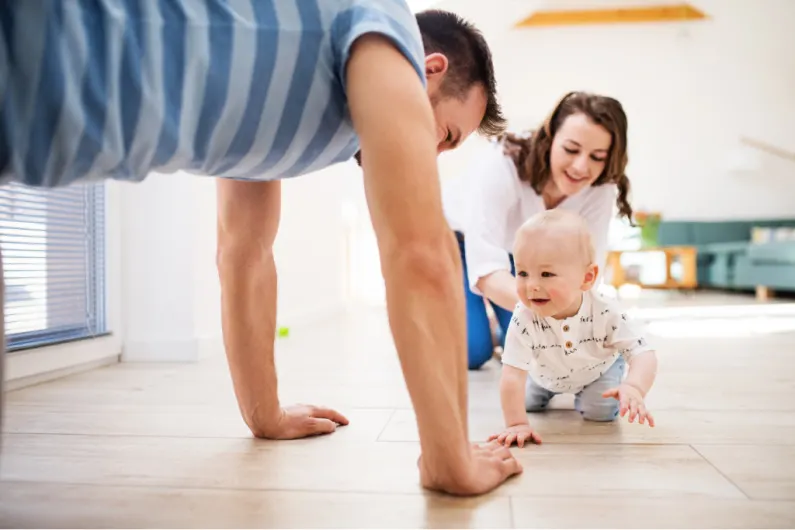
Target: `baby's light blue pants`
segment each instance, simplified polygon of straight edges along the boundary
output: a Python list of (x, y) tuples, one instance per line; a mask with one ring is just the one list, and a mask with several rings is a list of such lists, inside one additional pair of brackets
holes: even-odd
[[(609, 398), (601, 397), (604, 392), (620, 385), (623, 379), (626, 364), (623, 357), (619, 357), (609, 369), (598, 379), (581, 390), (575, 397), (575, 409), (581, 413), (584, 419), (592, 421), (608, 422), (613, 420), (617, 417), (619, 410), (619, 401), (611, 397)], [(528, 376), (526, 385), (525, 400), (527, 412), (539, 412), (546, 408), (551, 398), (557, 394), (546, 389), (535, 383), (532, 378)]]

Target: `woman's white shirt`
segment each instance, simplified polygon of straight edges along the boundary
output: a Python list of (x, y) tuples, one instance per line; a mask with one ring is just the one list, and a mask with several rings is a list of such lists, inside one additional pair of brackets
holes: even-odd
[[(512, 251), (515, 233), (523, 222), (535, 214), (546, 209), (543, 198), (535, 192), (529, 184), (519, 180), (518, 173), (512, 160), (504, 154), (502, 145), (493, 142), (476, 154), (471, 168), (460, 177), (449, 178), (443, 182), (443, 206), (448, 223), (453, 229), (464, 233), (466, 261), (470, 289), (477, 294), (482, 294), (475, 288), (479, 279), (499, 270), (511, 271), (509, 255)], [(609, 225), (614, 215), (617, 189), (615, 183), (598, 186), (590, 186), (567, 198), (557, 207), (578, 212), (586, 221), (592, 234), (596, 255), (596, 262), (603, 272), (606, 258)]]

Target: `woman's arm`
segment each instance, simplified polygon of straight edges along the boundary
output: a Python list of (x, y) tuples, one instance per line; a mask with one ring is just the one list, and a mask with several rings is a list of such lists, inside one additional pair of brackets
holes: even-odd
[(509, 226), (509, 217), (519, 203), (521, 191), (521, 184), (517, 178), (513, 161), (503, 153), (502, 146), (497, 145), (481, 152), (473, 176), (479, 184), (471, 187), (470, 213), (465, 225), (465, 251), (469, 285), (474, 293), (482, 295), (508, 311), (512, 311), (518, 301), (515, 290), (509, 254), (505, 247), (512, 241), (516, 227)]
[(515, 285), (515, 278), (508, 270), (499, 270), (480, 278), (477, 282), (476, 287), (487, 299), (508, 311), (512, 310), (519, 301)]

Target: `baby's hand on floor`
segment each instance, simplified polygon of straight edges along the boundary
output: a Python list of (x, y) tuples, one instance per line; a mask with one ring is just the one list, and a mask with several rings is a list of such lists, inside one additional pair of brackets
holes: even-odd
[(637, 417), (640, 424), (644, 424), (647, 420), (650, 427), (654, 427), (655, 423), (652, 414), (646, 409), (643, 397), (639, 389), (629, 384), (622, 384), (617, 387), (609, 390), (602, 394), (606, 399), (611, 397), (619, 401), (620, 405), (619, 413), (622, 418), (629, 412), (629, 416), (628, 420), (631, 424)]
[(527, 424), (522, 424), (506, 428), (502, 433), (491, 435), (488, 440), (489, 441), (497, 440), (501, 444), (509, 447), (515, 442), (519, 447), (523, 447), (526, 442), (532, 442), (538, 444), (542, 443), (541, 437)]

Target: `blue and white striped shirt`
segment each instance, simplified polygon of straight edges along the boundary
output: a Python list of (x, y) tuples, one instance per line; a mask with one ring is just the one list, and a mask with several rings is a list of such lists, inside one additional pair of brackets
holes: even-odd
[(176, 171), (242, 179), (269, 180), (305, 174), (353, 157), (360, 146), (352, 125), (345, 92), (344, 69), (352, 42), (364, 33), (375, 32), (388, 36), (414, 67), (425, 86), (423, 45), (415, 17), (403, 0), (5, 0), (0, 11), (0, 184), (12, 181), (47, 187), (112, 178), (139, 182), (150, 172), (168, 173)]

